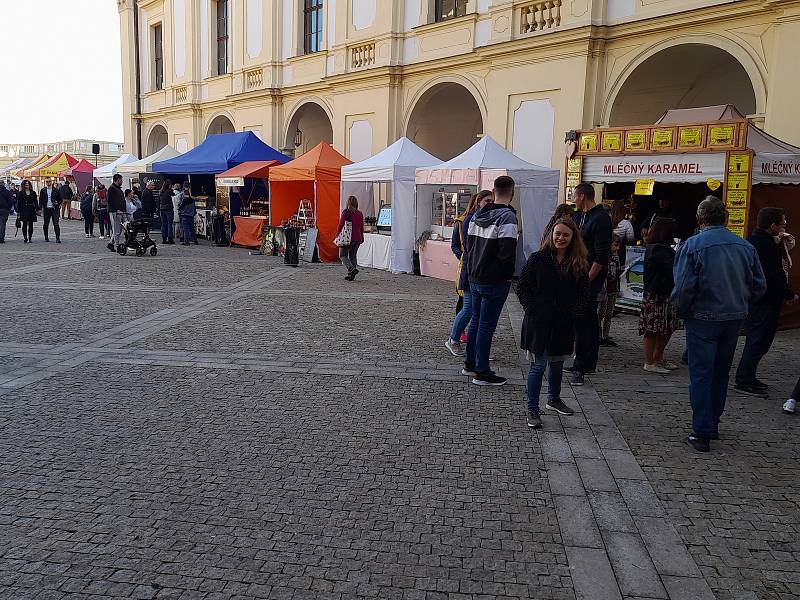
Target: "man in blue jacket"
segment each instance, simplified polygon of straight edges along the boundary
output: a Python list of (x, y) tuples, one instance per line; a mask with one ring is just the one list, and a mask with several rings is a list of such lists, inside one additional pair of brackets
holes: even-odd
[(709, 196), (698, 205), (697, 216), (700, 232), (690, 238), (679, 248), (673, 269), (675, 282), (672, 299), (685, 323), (690, 375), (689, 393), (692, 410), (692, 432), (687, 442), (698, 451), (706, 452), (710, 450), (710, 440), (718, 439), (720, 419), (724, 411), (730, 371), (740, 330), (751, 305), (765, 294), (766, 280), (755, 249), (750, 243), (726, 229), (727, 213), (722, 200)]
[(494, 199), (477, 212), (470, 222), (465, 247), (464, 265), (468, 270), (472, 304), (472, 314), (467, 335), (467, 346), (463, 374), (472, 377), (472, 384), (487, 386), (500, 386), (506, 384), (506, 378), (496, 375), (490, 368), (489, 361), (492, 339), (510, 289), (510, 282), (515, 273), (518, 224), (515, 210), (509, 205), (514, 197), (515, 182), (511, 177), (501, 176), (494, 181)]

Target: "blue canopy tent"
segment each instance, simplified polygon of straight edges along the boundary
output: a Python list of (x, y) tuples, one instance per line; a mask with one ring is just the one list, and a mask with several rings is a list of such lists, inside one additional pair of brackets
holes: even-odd
[(216, 175), (247, 161), (264, 161), (275, 160), (285, 164), (291, 159), (263, 142), (251, 131), (244, 132), (209, 135), (205, 141), (195, 148), (177, 157), (167, 160), (154, 163), (152, 168), (155, 172), (164, 173), (183, 173), (191, 175)]

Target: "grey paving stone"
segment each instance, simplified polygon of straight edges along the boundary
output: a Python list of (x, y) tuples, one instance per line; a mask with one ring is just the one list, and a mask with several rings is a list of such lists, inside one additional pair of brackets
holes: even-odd
[(638, 534), (615, 531), (604, 531), (602, 534), (618, 583), (623, 595), (653, 598), (669, 598), (644, 544)]
[(610, 469), (615, 478), (620, 479), (633, 479), (646, 480), (646, 477), (636, 459), (630, 451), (610, 449), (603, 449), (602, 451)]
[(573, 456), (577, 458), (603, 459), (603, 455), (591, 430), (587, 428), (573, 428), (565, 427), (565, 433), (571, 449)]
[(629, 511), (633, 515), (640, 515), (654, 517), (661, 517), (667, 515), (660, 501), (648, 480), (619, 479), (617, 482), (619, 489), (625, 501)]
[(574, 462), (573, 455), (565, 434), (556, 432), (546, 431), (542, 431), (540, 435), (542, 450), (545, 461), (552, 462)]
[(660, 575), (700, 577), (701, 573), (693, 558), (672, 525), (666, 518), (642, 516), (636, 515), (634, 519), (639, 532)]
[(633, 520), (621, 495), (619, 492), (592, 491), (588, 493), (589, 500), (598, 526), (603, 531), (625, 532), (636, 533), (636, 527)]
[(557, 496), (553, 496), (560, 527), (562, 540), (565, 545), (584, 548), (603, 548), (603, 542), (588, 500), (585, 496)]
[(715, 600), (715, 596), (704, 579), (699, 578), (668, 576), (662, 578), (670, 599), (671, 600)]
[(601, 549), (566, 547), (576, 600), (622, 600), (622, 596), (606, 552)]
[(580, 458), (576, 460), (577, 467), (586, 490), (595, 491), (617, 492), (618, 488), (617, 484), (605, 460), (599, 460), (588, 458)]
[(586, 490), (577, 468), (574, 464), (565, 462), (563, 463), (551, 463), (547, 465), (547, 476), (551, 491), (555, 495), (582, 496), (586, 496)]

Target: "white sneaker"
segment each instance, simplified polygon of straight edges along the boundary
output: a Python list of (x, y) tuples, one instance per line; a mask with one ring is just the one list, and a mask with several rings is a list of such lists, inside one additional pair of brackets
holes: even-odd
[(796, 409), (796, 400), (790, 398), (784, 403), (783, 408), (783, 412), (787, 414), (794, 414)]
[(104, 237), (106, 236), (100, 235), (98, 239), (102, 240), (106, 238)]
[(89, 236), (90, 238), (89, 234), (85, 234), (85, 236), (88, 240)]
[(663, 367), (657, 364), (649, 364), (645, 363), (643, 369), (645, 371), (650, 373), (663, 374), (670, 374), (671, 372), (670, 370)]
[(452, 355), (457, 357), (461, 357), (465, 355), (465, 352), (460, 342), (452, 339), (448, 339), (445, 343), (445, 347), (449, 350)]
[(660, 366), (670, 371), (677, 370), (681, 368), (678, 364), (668, 361), (665, 360), (660, 363)]

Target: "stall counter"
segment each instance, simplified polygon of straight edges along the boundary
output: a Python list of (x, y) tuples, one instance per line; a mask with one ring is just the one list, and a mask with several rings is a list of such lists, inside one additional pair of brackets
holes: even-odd
[(392, 239), (390, 235), (385, 235), (369, 233), (364, 233), (364, 241), (358, 249), (357, 260), (360, 266), (385, 270), (389, 270), (392, 251)]
[(268, 217), (253, 216), (249, 217), (235, 216), (233, 218), (235, 229), (231, 242), (240, 246), (261, 248), (263, 233), (263, 228), (268, 224)]
[(451, 248), (451, 244), (449, 240), (444, 241), (428, 240), (423, 248), (420, 249), (420, 271), (422, 275), (455, 282), (458, 265), (458, 260), (453, 253)]

